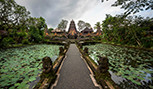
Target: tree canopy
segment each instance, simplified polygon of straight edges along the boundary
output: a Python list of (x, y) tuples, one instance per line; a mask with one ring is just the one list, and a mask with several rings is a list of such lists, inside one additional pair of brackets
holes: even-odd
[(10, 28), (14, 28), (18, 29), (25, 25), (26, 20), (27, 20), (30, 13), (31, 12), (27, 11), (25, 7), (19, 5), (13, 0), (1, 0), (0, 3), (0, 7), (1, 5), (0, 10), (0, 20), (1, 18), (0, 23), (0, 29), (6, 30)]
[[(121, 8), (126, 10), (125, 13), (127, 15), (131, 13), (133, 13), (133, 14), (138, 12), (151, 9), (152, 11), (153, 9), (153, 0), (115, 0), (115, 3), (111, 5), (114, 6), (121, 6)], [(103, 2), (106, 0), (101, 0)]]
[(29, 16), (30, 12), (26, 10), (26, 8), (17, 4), (14, 0), (0, 0), (0, 20), (0, 31), (6, 34), (0, 34), (0, 47), (5, 47), (11, 44), (21, 44), (19, 43), (28, 44), (30, 42), (40, 42), (44, 40), (44, 30), (47, 29), (47, 24), (46, 26), (45, 19), (43, 17), (37, 18)]
[(77, 24), (78, 26), (79, 31), (81, 31), (85, 29), (86, 27), (90, 28), (91, 27), (90, 23), (85, 22), (81, 20), (79, 20)]
[(64, 31), (66, 29), (68, 22), (69, 21), (65, 20), (61, 19), (63, 20), (58, 24), (58, 29), (60, 29)]
[(95, 25), (94, 29), (100, 30), (101, 29), (101, 25), (100, 22), (97, 22)]
[(51, 34), (52, 29), (53, 31), (54, 29), (54, 28), (50, 28), (48, 29)]
[(135, 45), (146, 47), (148, 47), (148, 48), (152, 46), (153, 46), (152, 32), (153, 24), (152, 25), (153, 18), (148, 18), (150, 17), (145, 18), (140, 16), (131, 17), (133, 16), (124, 17), (123, 15), (118, 15), (114, 16), (114, 17), (110, 15), (106, 15), (106, 19), (103, 21), (102, 25), (103, 29), (102, 27), (103, 33), (103, 38), (108, 41), (112, 41), (116, 43), (126, 44)]

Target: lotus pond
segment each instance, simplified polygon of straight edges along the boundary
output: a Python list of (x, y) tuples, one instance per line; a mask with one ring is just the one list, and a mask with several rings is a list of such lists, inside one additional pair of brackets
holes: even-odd
[(40, 44), (42, 45), (35, 45), (19, 48), (13, 48), (5, 50), (0, 50), (0, 88), (9, 89), (7, 88), (12, 89), (16, 88), (19, 89), (24, 88), (24, 89), (28, 88), (32, 88), (36, 85), (40, 78), (39, 78), (41, 71), (42, 73), (41, 67), (42, 69), (42, 64), (41, 62), (43, 57), (48, 56), (52, 59), (53, 63), (55, 61), (59, 54), (59, 47), (61, 47), (62, 46), (54, 45)]
[(152, 89), (153, 87), (153, 52), (151, 51), (146, 51), (138, 49), (129, 48), (116, 46), (105, 44), (97, 44), (95, 45), (87, 45), (83, 47), (89, 47), (89, 55), (95, 62), (98, 66), (97, 60), (98, 62), (98, 58), (97, 56), (99, 55), (103, 57), (105, 56), (106, 57), (109, 59), (110, 66), (109, 67), (109, 72), (111, 75), (112, 80), (117, 84), (118, 84), (121, 89)]

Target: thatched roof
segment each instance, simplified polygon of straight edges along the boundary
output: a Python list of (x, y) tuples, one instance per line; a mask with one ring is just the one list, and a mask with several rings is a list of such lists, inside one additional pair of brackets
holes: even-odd
[(83, 31), (80, 32), (83, 33), (92, 33), (93, 31), (93, 29), (91, 27), (90, 30), (87, 26)]

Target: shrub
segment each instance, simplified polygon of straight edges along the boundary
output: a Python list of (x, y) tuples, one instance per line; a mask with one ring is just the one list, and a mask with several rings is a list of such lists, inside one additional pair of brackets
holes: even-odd
[(147, 37), (142, 39), (141, 38), (143, 47), (148, 48), (149, 48), (153, 47), (153, 38), (151, 37)]
[(0, 47), (6, 47), (10, 44), (12, 44), (16, 42), (12, 39), (14, 38), (8, 37), (5, 38), (4, 37), (0, 43)]
[(22, 39), (22, 44), (29, 44), (29, 43), (28, 39), (24, 39), (23, 41)]
[(17, 32), (17, 35), (21, 37), (27, 36), (26, 35), (26, 33), (24, 32)]

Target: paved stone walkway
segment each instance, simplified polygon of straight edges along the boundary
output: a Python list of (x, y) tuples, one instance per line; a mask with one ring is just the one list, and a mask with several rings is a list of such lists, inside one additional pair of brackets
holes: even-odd
[(87, 67), (84, 61), (82, 60), (80, 56), (81, 56), (80, 53), (75, 44), (71, 44), (66, 56), (67, 56), (64, 62), (60, 71), (60, 76), (58, 81), (57, 86), (54, 87), (54, 89), (100, 89), (96, 87), (95, 87), (89, 75), (90, 73), (90, 72)]

